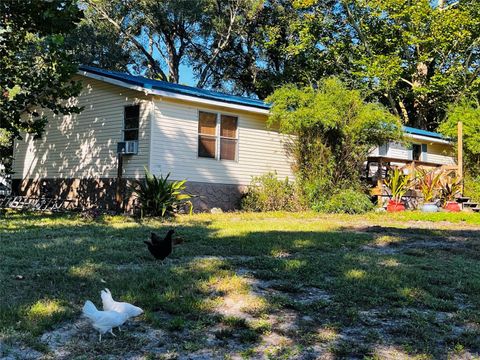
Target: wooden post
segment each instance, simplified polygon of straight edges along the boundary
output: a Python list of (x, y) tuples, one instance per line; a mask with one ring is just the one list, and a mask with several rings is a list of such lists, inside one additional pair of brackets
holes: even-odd
[(461, 187), (461, 192), (463, 197), (464, 188), (463, 179), (463, 124), (462, 122), (458, 122), (457, 128), (458, 132), (458, 142), (457, 140), (458, 145), (457, 154), (458, 175), (462, 184)]
[(377, 206), (379, 207), (383, 207), (383, 196), (382, 198), (383, 192), (383, 165), (382, 160), (380, 157), (377, 164), (378, 165), (377, 174), (377, 191), (378, 201)]
[(123, 169), (123, 155), (121, 152), (117, 153), (117, 171), (116, 190), (116, 194), (115, 198), (118, 212), (121, 212), (123, 199), (121, 186)]

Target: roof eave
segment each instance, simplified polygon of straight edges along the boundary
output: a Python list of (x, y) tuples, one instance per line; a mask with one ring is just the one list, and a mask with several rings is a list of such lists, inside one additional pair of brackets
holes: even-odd
[(138, 84), (129, 83), (109, 77), (92, 73), (86, 70), (79, 70), (76, 74), (83, 76), (115, 85), (137, 91), (141, 91), (147, 95), (153, 95), (167, 98), (187, 101), (201, 104), (221, 107), (265, 115), (269, 115), (269, 109), (262, 108), (253, 106), (249, 106), (230, 102), (208, 99), (200, 97), (185, 95), (167, 91), (144, 87), (144, 86), (138, 83)]
[(446, 144), (450, 145), (451, 143), (451, 141), (444, 139), (422, 135), (414, 134), (406, 132), (405, 133), (404, 132), (405, 136), (406, 137), (417, 140), (426, 141), (433, 143)]

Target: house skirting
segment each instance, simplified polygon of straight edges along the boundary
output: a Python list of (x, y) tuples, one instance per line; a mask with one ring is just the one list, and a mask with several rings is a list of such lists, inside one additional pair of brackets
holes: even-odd
[(230, 211), (239, 209), (242, 196), (246, 192), (247, 187), (243, 185), (222, 184), (195, 182), (187, 182), (187, 192), (196, 196), (192, 201), (194, 205), (194, 211), (207, 211), (213, 208), (219, 208), (225, 211)]
[[(46, 178), (41, 179), (14, 179), (12, 183), (12, 189), (16, 195), (54, 197), (64, 199), (73, 200), (76, 206), (87, 209), (96, 207), (106, 210), (118, 211), (118, 207), (116, 202), (117, 182), (117, 178), (86, 178), (82, 179)], [(192, 200), (195, 212), (200, 212), (207, 211), (215, 207), (220, 208), (224, 211), (228, 211), (239, 209), (241, 198), (246, 190), (245, 186), (240, 185), (207, 183), (195, 182), (187, 182), (187, 191), (195, 196)], [(135, 198), (130, 193), (128, 186), (132, 179), (121, 179), (120, 188), (120, 192), (122, 196), (123, 202), (121, 207), (126, 211), (130, 211), (135, 203)]]

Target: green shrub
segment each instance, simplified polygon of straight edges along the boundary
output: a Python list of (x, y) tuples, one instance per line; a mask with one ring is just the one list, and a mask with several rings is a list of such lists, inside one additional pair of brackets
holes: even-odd
[(302, 197), (306, 204), (309, 204), (310, 207), (314, 207), (316, 204), (320, 204), (324, 203), (328, 200), (332, 190), (333, 186), (329, 180), (324, 177), (319, 176), (319, 177), (308, 180), (301, 181)]
[(320, 202), (312, 206), (313, 210), (321, 212), (332, 213), (361, 214), (372, 210), (374, 206), (369, 197), (365, 194), (361, 192), (350, 189), (345, 190), (341, 190), (323, 202)]
[(278, 179), (276, 173), (268, 173), (257, 177), (253, 177), (246, 194), (242, 200), (242, 209), (249, 211), (297, 211), (302, 208), (296, 189), (295, 184), (289, 181), (289, 179), (281, 180)]
[(190, 213), (193, 209), (190, 201), (192, 195), (185, 193), (185, 187), (186, 180), (176, 181), (168, 181), (170, 173), (164, 178), (161, 174), (158, 178), (147, 169), (145, 169), (145, 178), (140, 180), (134, 180), (130, 187), (131, 191), (140, 203), (143, 215), (152, 216), (166, 216), (171, 215), (176, 212), (182, 207), (186, 205), (190, 205)]
[(480, 201), (480, 176), (475, 177), (469, 176), (467, 175), (464, 179), (464, 194), (472, 199), (473, 201), (478, 202)]

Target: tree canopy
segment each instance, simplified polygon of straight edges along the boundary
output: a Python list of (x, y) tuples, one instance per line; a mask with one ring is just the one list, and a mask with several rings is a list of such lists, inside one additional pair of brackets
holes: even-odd
[[(313, 74), (332, 73), (336, 74), (352, 87), (367, 90), (370, 98), (376, 99), (386, 105), (392, 113), (399, 115), (405, 124), (428, 129), (435, 129), (443, 118), (449, 103), (457, 101), (466, 95), (478, 94), (480, 83), (480, 3), (476, 1), (462, 0), (456, 2), (421, 0), (410, 2), (402, 0), (350, 0), (326, 1), (304, 0), (292, 2), (297, 15), (289, 27), (295, 26), (297, 35), (284, 50), (287, 56), (297, 56), (315, 53)], [(282, 49), (282, 39), (273, 39), (274, 45)]]
[(80, 91), (80, 86), (70, 79), (77, 69), (72, 57), (64, 45), (64, 34), (80, 20), (82, 13), (74, 0), (57, 0), (47, 1), (33, 0), (19, 1), (9, 0), (0, 2), (0, 67), (1, 71), (0, 82), (0, 158), (7, 156), (10, 150), (11, 140), (24, 132), (40, 135), (46, 123), (46, 118), (40, 114), (40, 109), (49, 109), (55, 113), (67, 113), (79, 111), (77, 107), (68, 105), (63, 102)]
[[(149, 0), (128, 1), (118, 0), (84, 0), (87, 7), (85, 23), (90, 23), (101, 29), (101, 34), (105, 35), (102, 42), (105, 49), (110, 46), (109, 42), (114, 38), (119, 47), (130, 50), (129, 62), (134, 71), (159, 79), (178, 83), (180, 79), (180, 68), (181, 64), (192, 67), (197, 82), (195, 86), (202, 87), (211, 85), (211, 78), (216, 71), (221, 54), (229, 48), (234, 37), (238, 36), (246, 18), (255, 12), (261, 1), (243, 0), (231, 0), (227, 1), (207, 0), (185, 1), (167, 0), (163, 1)], [(104, 67), (115, 67), (100, 54), (90, 59), (91, 64)], [(96, 38), (99, 39), (100, 32), (96, 30)], [(104, 30), (109, 30), (112, 35), (108, 35)]]
[(465, 168), (470, 173), (469, 175), (477, 177), (480, 176), (480, 106), (478, 102), (464, 99), (459, 103), (451, 106), (448, 111), (446, 119), (440, 125), (439, 130), (446, 136), (447, 136), (457, 143), (458, 139), (457, 125), (460, 120), (463, 124), (463, 144)]

